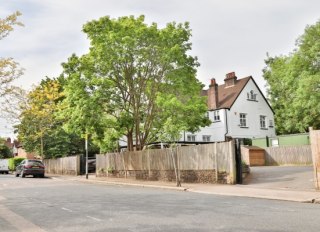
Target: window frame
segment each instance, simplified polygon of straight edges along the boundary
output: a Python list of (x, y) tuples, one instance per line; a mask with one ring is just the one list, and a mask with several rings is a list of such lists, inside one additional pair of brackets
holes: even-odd
[[(187, 142), (195, 142), (196, 140), (196, 135), (190, 134), (188, 134), (187, 137)], [(189, 138), (190, 138), (190, 139), (189, 140)]]
[(211, 140), (211, 136), (209, 135), (202, 135), (202, 141), (205, 142), (210, 142)]
[[(242, 128), (248, 128), (247, 123), (247, 113), (239, 113), (239, 126)], [(242, 117), (243, 116), (245, 117)]]
[(221, 121), (220, 118), (220, 111), (219, 110), (215, 110), (213, 113), (213, 116), (214, 122), (218, 122)]
[(266, 120), (267, 122), (267, 117), (264, 115), (260, 115), (259, 118), (260, 125), (260, 129), (265, 130), (267, 129)]

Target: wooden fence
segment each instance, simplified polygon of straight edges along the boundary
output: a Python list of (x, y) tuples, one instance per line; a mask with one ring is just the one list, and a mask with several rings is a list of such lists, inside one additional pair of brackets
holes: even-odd
[(61, 158), (53, 159), (45, 159), (44, 162), (46, 173), (51, 174), (58, 174), (75, 175), (79, 175), (80, 173), (80, 156), (76, 155), (78, 156), (73, 156)]
[(311, 128), (309, 128), (310, 134), (310, 138), (312, 150), (312, 155), (314, 171), (314, 178), (315, 188), (318, 190), (320, 190), (320, 130), (314, 130)]
[(312, 165), (312, 161), (311, 146), (309, 145), (302, 145), (298, 146), (291, 146), (271, 147), (265, 148), (265, 157), (266, 165)]
[(225, 143), (218, 143), (202, 145), (178, 147), (173, 149), (152, 149), (141, 151), (102, 154), (96, 156), (96, 168), (98, 176), (103, 176), (130, 177), (138, 179), (174, 181), (177, 174), (181, 182), (228, 183), (233, 184), (235, 177), (235, 155), (233, 142), (227, 142)]

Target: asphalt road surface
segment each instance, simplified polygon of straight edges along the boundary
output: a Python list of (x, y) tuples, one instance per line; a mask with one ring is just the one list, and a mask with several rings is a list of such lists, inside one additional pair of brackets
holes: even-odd
[(318, 232), (320, 228), (320, 205), (279, 201), (211, 195), (171, 190), (110, 185), (84, 183), (80, 182), (46, 178), (16, 178), (12, 175), (0, 175), (0, 232), (27, 231), (57, 231), (61, 232), (76, 231), (115, 231), (119, 232), (126, 231), (186, 231), (190, 232), (201, 231), (243, 231), (247, 232), (256, 231), (269, 232), (290, 231), (299, 231)]

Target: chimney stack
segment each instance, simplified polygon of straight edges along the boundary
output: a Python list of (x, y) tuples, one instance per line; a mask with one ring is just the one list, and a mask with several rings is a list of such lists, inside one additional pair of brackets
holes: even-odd
[(208, 109), (210, 110), (214, 110), (218, 108), (219, 99), (218, 98), (218, 84), (217, 84), (215, 79), (213, 77), (211, 80), (211, 84), (209, 85), (208, 96)]
[(226, 74), (226, 78), (224, 79), (225, 83), (225, 87), (230, 87), (235, 85), (236, 83), (237, 78), (235, 74), (235, 72), (231, 72)]

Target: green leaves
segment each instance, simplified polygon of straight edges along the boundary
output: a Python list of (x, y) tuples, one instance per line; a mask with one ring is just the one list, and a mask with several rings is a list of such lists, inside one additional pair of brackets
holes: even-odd
[[(99, 122), (100, 128), (104, 127), (111, 135), (104, 134), (105, 138), (101, 138), (102, 133), (100, 133), (100, 144), (108, 138), (116, 143), (116, 138), (127, 136), (128, 149), (132, 150), (135, 143), (137, 149), (142, 149), (146, 143), (158, 141), (159, 132), (170, 123), (181, 122), (176, 130), (179, 134), (183, 129), (197, 130), (200, 126), (208, 124), (203, 118), (206, 107), (205, 100), (200, 97), (201, 83), (195, 78), (196, 68), (199, 65), (196, 58), (187, 54), (192, 45), (189, 41), (191, 32), (187, 23), (183, 24), (169, 23), (164, 29), (158, 29), (157, 24), (147, 25), (144, 21), (144, 16), (136, 17), (131, 16), (112, 19), (105, 17), (84, 24), (83, 30), (88, 36), (91, 42), (90, 52), (79, 58), (72, 56), (64, 66), (64, 76), (67, 80), (66, 91), (66, 109), (71, 110), (67, 114), (72, 125), (76, 123), (80, 129), (79, 117), (84, 120), (81, 125), (88, 123), (85, 129)], [(95, 109), (95, 115), (85, 115), (84, 112), (91, 112)], [(169, 119), (174, 108), (176, 117)], [(162, 97), (169, 102), (158, 100)]]
[(267, 66), (264, 70), (264, 77), (267, 81), (269, 87), (268, 92), (272, 106), (275, 112), (276, 125), (278, 133), (287, 133), (306, 132), (309, 126), (320, 128), (320, 20), (315, 25), (307, 26), (304, 33), (297, 41), (297, 48), (294, 52), (287, 56), (274, 57), (274, 58), (269, 57), (266, 61)]

